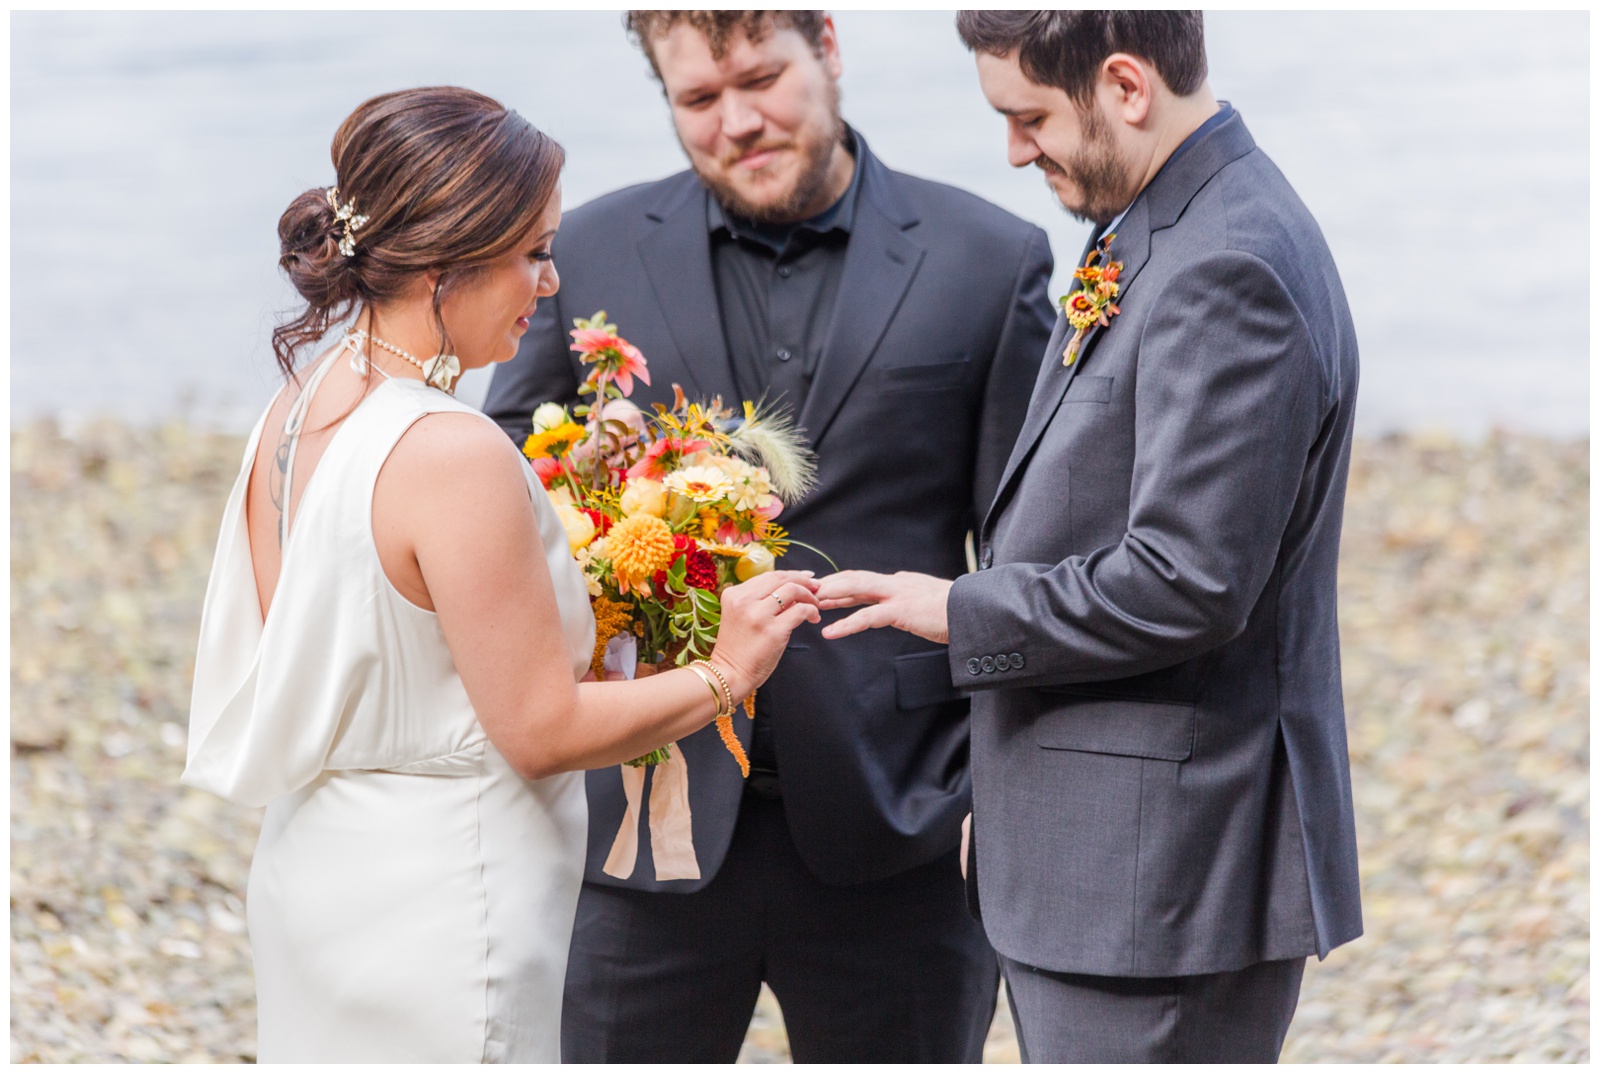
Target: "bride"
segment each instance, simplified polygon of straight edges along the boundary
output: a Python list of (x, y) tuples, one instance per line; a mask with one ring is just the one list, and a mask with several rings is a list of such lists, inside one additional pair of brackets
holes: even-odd
[[(595, 637), (587, 594), (560, 523), (532, 471), (496, 425), (448, 394), (459, 371), (511, 359), (537, 302), (559, 287), (550, 247), (560, 220), (562, 148), (514, 112), (469, 90), (436, 87), (388, 94), (363, 103), (340, 127), (331, 146), (337, 185), (299, 195), (280, 219), (281, 263), (307, 307), (272, 335), (287, 382), (253, 431), (226, 510), (203, 613), (184, 783), (266, 811), (247, 890), (262, 1061), (557, 1061), (563, 978), (583, 863), (586, 821), (581, 769), (617, 764), (695, 731), (752, 691), (773, 669), (793, 628), (819, 618), (810, 575), (775, 571), (724, 591), (722, 633), (709, 662), (631, 682), (581, 683)], [(296, 355), (341, 323), (354, 325), (337, 345), (302, 370)]]

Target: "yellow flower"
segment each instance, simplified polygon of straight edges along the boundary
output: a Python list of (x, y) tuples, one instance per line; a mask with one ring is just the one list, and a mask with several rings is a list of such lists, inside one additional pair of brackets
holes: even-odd
[(660, 483), (648, 478), (636, 477), (628, 482), (619, 503), (619, 507), (624, 516), (645, 515), (659, 517), (666, 511), (667, 499), (665, 490)]
[(698, 522), (700, 529), (700, 536), (702, 540), (710, 540), (714, 537), (720, 525), (721, 520), (720, 513), (713, 508), (703, 507), (698, 512)]
[(697, 466), (678, 470), (668, 475), (663, 483), (667, 489), (698, 503), (712, 503), (726, 498), (733, 490), (733, 482), (725, 471), (708, 466)]
[(767, 548), (758, 544), (749, 545), (735, 566), (735, 574), (739, 581), (744, 582), (758, 575), (772, 571), (775, 567), (775, 558)]
[(640, 514), (629, 516), (614, 524), (607, 535), (607, 552), (619, 581), (632, 586), (649, 579), (656, 571), (665, 569), (670, 563), (675, 551), (672, 532), (665, 522), (653, 515)]
[(588, 546), (595, 537), (597, 530), (593, 521), (587, 514), (573, 506), (565, 505), (557, 505), (556, 511), (566, 531), (571, 550), (575, 552)]
[(530, 435), (525, 442), (523, 452), (530, 460), (545, 457), (559, 457), (569, 452), (574, 445), (583, 439), (586, 433), (583, 427), (569, 421), (553, 428)]

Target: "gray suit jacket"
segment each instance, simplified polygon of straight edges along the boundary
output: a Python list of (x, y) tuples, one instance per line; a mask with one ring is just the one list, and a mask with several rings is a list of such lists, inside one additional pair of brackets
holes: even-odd
[(1330, 250), (1305, 206), (1234, 114), (1161, 172), (1127, 213), (1109, 250), (1124, 266), (1119, 316), (1089, 335), (1074, 366), (1061, 365), (1068, 329), (1059, 321), (1040, 370), (1027, 417), (979, 536), (980, 571), (956, 580), (948, 600), (954, 681), (976, 692), (972, 712), (976, 903), (998, 952), (1048, 970), (1123, 976), (1191, 975), (1326, 951), (1361, 934), (1356, 848), (1341, 690), (1335, 581), (1359, 362), (1353, 326)]

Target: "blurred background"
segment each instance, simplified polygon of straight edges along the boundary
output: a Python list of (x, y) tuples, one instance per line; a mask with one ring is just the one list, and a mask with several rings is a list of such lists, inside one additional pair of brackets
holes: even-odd
[[(23, 1060), (253, 1059), (255, 1015), (241, 900), (257, 816), (178, 787), (197, 616), (221, 510), (247, 431), (278, 384), (266, 337), (294, 297), (276, 272), (276, 218), (296, 193), (333, 182), (327, 147), (338, 122), (365, 97), (405, 85), (456, 83), (493, 94), (565, 143), (567, 205), (684, 167), (659, 89), (613, 13), (18, 12), (11, 16), (12, 1059)], [(1346, 687), (1368, 934), (1312, 968), (1284, 1058), (1306, 1060), (1588, 1059), (1589, 21), (1588, 13), (1230, 13), (1206, 15), (1212, 89), (1233, 104), (1320, 221), (1342, 273), (1361, 341), (1363, 371), (1341, 581)], [(1087, 231), (1059, 209), (1038, 171), (1005, 165), (1003, 124), (985, 105), (948, 13), (839, 12), (844, 114), (891, 167), (963, 186), (1048, 230), (1060, 293)], [(764, 994), (744, 1057), (785, 1059), (780, 1009)], [(991, 1038), (990, 1059), (1016, 1058), (1003, 1014)], [(465, 377), (461, 397), (481, 400), (488, 373)]]

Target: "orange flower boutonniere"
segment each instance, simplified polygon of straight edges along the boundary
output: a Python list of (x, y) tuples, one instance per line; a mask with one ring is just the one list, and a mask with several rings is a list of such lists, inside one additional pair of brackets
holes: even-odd
[(1081, 343), (1088, 330), (1095, 325), (1109, 326), (1111, 317), (1121, 313), (1114, 301), (1120, 290), (1119, 278), (1123, 268), (1122, 262), (1102, 261), (1115, 234), (1106, 234), (1086, 256), (1084, 265), (1074, 270), (1074, 278), (1080, 286), (1059, 300), (1075, 333), (1069, 342), (1063, 360), (1063, 366), (1071, 366), (1076, 360)]

